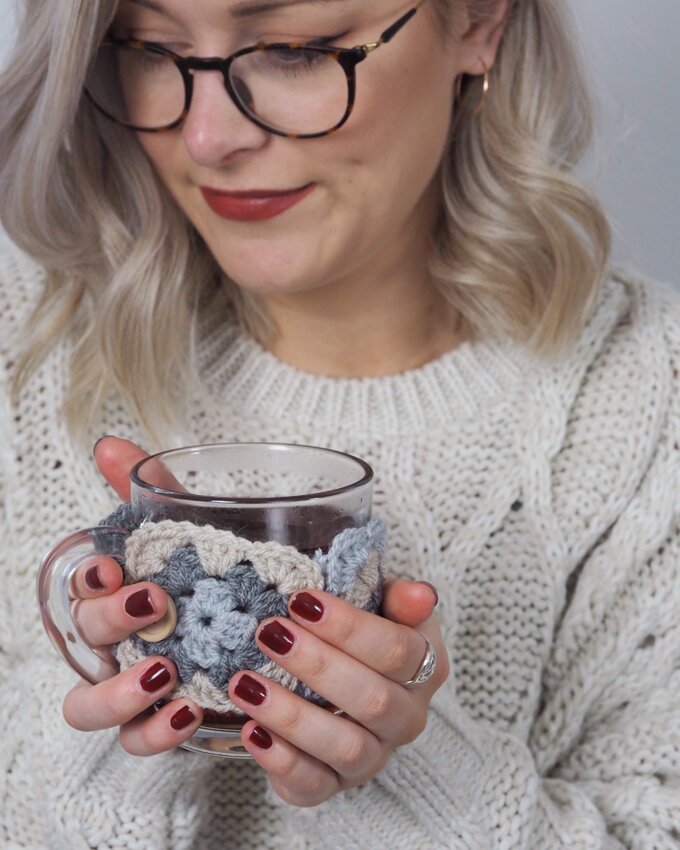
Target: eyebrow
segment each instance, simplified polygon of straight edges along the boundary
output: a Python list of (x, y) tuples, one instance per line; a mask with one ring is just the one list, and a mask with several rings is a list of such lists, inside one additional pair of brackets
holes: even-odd
[[(232, 17), (237, 18), (241, 18), (263, 14), (270, 11), (292, 6), (305, 4), (320, 7), (328, 6), (332, 3), (339, 3), (346, 2), (346, 0), (262, 0), (259, 2), (241, 2), (234, 5), (231, 10)], [(158, 3), (153, 0), (128, 0), (128, 2), (165, 14), (169, 13)]]

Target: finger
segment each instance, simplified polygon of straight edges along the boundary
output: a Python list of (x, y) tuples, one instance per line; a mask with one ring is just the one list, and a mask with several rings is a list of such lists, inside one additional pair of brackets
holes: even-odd
[(146, 458), (153, 457), (143, 468), (141, 475), (148, 484), (175, 492), (187, 492), (182, 485), (162, 462), (156, 459), (132, 442), (108, 435), (95, 444), (95, 459), (101, 472), (122, 500), (128, 501), (130, 497), (130, 475), (134, 466)]
[(302, 807), (315, 806), (327, 800), (339, 790), (340, 785), (338, 777), (327, 765), (295, 747), (288, 741), (254, 721), (250, 721), (244, 725), (241, 736), (244, 747), (268, 774), (273, 789), (287, 804)]
[(150, 581), (124, 586), (117, 591), (99, 598), (78, 600), (73, 607), (73, 615), (83, 639), (91, 646), (96, 647), (108, 646), (123, 640), (130, 635), (163, 618), (168, 610), (169, 598), (163, 589)]
[(63, 703), (63, 715), (68, 724), (81, 731), (93, 731), (119, 726), (130, 721), (172, 690), (176, 682), (176, 669), (169, 659), (153, 656), (105, 681), (94, 685), (82, 682), (68, 693)]
[(383, 616), (394, 622), (409, 626), (416, 627), (426, 622), (438, 601), (438, 595), (433, 586), (425, 582), (416, 582), (393, 579), (386, 582), (383, 598), (382, 609)]
[(113, 593), (122, 586), (124, 578), (120, 565), (112, 558), (103, 556), (89, 560), (76, 571), (71, 579), (70, 592), (71, 598), (90, 599)]
[(98, 467), (104, 477), (122, 501), (130, 501), (130, 473), (133, 466), (141, 460), (150, 455), (133, 442), (112, 436), (106, 436), (95, 443), (94, 456)]
[[(290, 616), (324, 641), (345, 653), (381, 675), (397, 683), (408, 682), (419, 668), (425, 654), (426, 646), (422, 635), (412, 628), (357, 608), (340, 598), (318, 589), (295, 593), (289, 602)], [(432, 642), (437, 655), (445, 655), (438, 624), (435, 617), (431, 617), (420, 628)], [(427, 587), (418, 593), (431, 592)]]
[[(397, 745), (409, 742), (421, 733), (426, 716), (426, 691), (411, 692), (362, 663), (344, 651), (326, 642), (296, 623), (277, 619), (265, 621), (256, 634), (257, 643), (265, 654), (324, 698), (341, 709), (381, 740)], [(409, 638), (418, 649), (418, 660), (413, 666), (414, 671), (423, 654), (423, 637), (409, 629)], [(264, 718), (265, 724), (276, 731), (281, 731), (269, 718)], [(285, 706), (286, 700), (281, 697), (278, 702)], [(301, 747), (300, 741), (296, 739), (292, 742)], [(355, 738), (352, 742), (356, 747), (358, 742)]]
[(152, 714), (142, 714), (122, 726), (120, 732), (120, 740), (122, 748), (132, 755), (145, 757), (173, 749), (191, 737), (197, 730), (203, 719), (202, 709), (195, 703), (187, 699), (173, 700)]
[(380, 741), (366, 729), (349, 719), (337, 716), (322, 707), (308, 701), (280, 685), (258, 674), (241, 672), (232, 678), (228, 690), (230, 698), (257, 723), (278, 736), (289, 745), (322, 763), (339, 775), (353, 782), (371, 773), (383, 757), (383, 747)]

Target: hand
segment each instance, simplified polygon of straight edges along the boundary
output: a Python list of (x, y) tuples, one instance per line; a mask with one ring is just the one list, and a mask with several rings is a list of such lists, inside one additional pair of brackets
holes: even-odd
[[(170, 659), (155, 655), (101, 683), (93, 685), (83, 680), (66, 695), (62, 711), (68, 724), (82, 731), (92, 731), (119, 726), (121, 747), (131, 754), (141, 756), (153, 755), (176, 747), (193, 735), (203, 719), (202, 709), (190, 699), (173, 700), (156, 712), (152, 706), (174, 689), (177, 681), (176, 668)], [(143, 582), (123, 587), (123, 572), (113, 558), (101, 557), (93, 563), (81, 567), (74, 577), (72, 589), (74, 597), (82, 601), (77, 604), (78, 625), (86, 641), (93, 646), (105, 647), (123, 640), (131, 634), (163, 617), (167, 609), (167, 596), (159, 586), (151, 582)], [(108, 436), (96, 445), (95, 458), (100, 471), (122, 501), (129, 499), (129, 476), (132, 467), (148, 454), (131, 442)], [(415, 627), (429, 617), (435, 601), (431, 589), (420, 583), (397, 581), (387, 585), (383, 606), (384, 617)], [(154, 612), (145, 616), (135, 616), (127, 612), (124, 605), (132, 598), (138, 612), (140, 603), (148, 599)], [(88, 584), (86, 574), (95, 564), (97, 578), (102, 587), (97, 589)], [(141, 681), (149, 687), (163, 683), (153, 691), (147, 691)], [(188, 724), (175, 729), (181, 723)]]
[[(202, 708), (187, 698), (172, 700), (156, 712), (152, 706), (176, 687), (177, 671), (171, 659), (154, 655), (101, 683), (93, 685), (83, 680), (67, 694), (63, 706), (64, 717), (69, 725), (81, 731), (91, 731), (118, 726), (121, 745), (127, 752), (140, 756), (152, 755), (174, 748), (193, 735), (203, 719)], [(120, 641), (163, 617), (167, 609), (167, 594), (153, 582), (141, 582), (123, 587), (123, 571), (113, 558), (102, 557), (78, 569), (72, 584), (72, 593), (77, 600), (76, 616), (82, 635), (91, 646), (105, 647)], [(148, 454), (128, 441), (108, 437), (97, 445), (95, 458), (101, 472), (122, 500), (129, 500), (129, 476), (132, 466)], [(87, 573), (96, 566), (94, 583), (102, 584), (99, 589), (87, 582)], [(153, 613), (144, 613), (150, 605)]]
[[(242, 743), (267, 772), (274, 790), (287, 803), (302, 807), (318, 805), (340, 791), (365, 783), (384, 769), (393, 750), (416, 739), (425, 729), (430, 700), (449, 675), (449, 660), (435, 616), (430, 616), (420, 627), (432, 643), (438, 656), (434, 675), (424, 684), (407, 688), (399, 683), (410, 680), (424, 658), (426, 646), (422, 636), (413, 628), (358, 609), (340, 599), (317, 589), (305, 592), (322, 613), (317, 623), (304, 618), (291, 607), (301, 594), (292, 597), (288, 610), (293, 621), (275, 618), (263, 622), (255, 635), (259, 646), (265, 654), (348, 715), (342, 718), (256, 673), (241, 671), (231, 679), (228, 689), (230, 699), (252, 718), (242, 729)], [(434, 606), (433, 592), (424, 584), (400, 582), (389, 587), (383, 611), (388, 614), (404, 608), (404, 595), (413, 595), (421, 612)], [(276, 652), (262, 641), (273, 634)]]

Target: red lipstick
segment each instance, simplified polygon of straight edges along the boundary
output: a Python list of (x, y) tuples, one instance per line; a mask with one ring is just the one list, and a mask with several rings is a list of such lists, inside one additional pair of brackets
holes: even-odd
[(301, 188), (283, 192), (271, 190), (255, 190), (248, 192), (224, 192), (208, 187), (201, 187), (202, 194), (210, 208), (218, 215), (226, 219), (242, 221), (260, 221), (274, 218), (299, 203), (316, 188), (316, 184), (309, 184)]

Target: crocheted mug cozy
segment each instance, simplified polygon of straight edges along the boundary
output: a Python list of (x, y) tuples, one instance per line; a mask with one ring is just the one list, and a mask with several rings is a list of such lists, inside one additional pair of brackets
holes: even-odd
[(272, 616), (287, 617), (289, 596), (304, 588), (316, 588), (331, 593), (366, 611), (377, 612), (382, 600), (384, 578), (381, 563), (387, 546), (385, 522), (373, 517), (365, 527), (344, 529), (334, 537), (326, 554), (319, 549), (311, 559), (293, 547), (273, 542), (253, 542), (222, 529), (168, 520), (137, 525), (130, 505), (125, 503), (100, 524), (129, 530), (124, 549), (102, 530), (96, 548), (116, 558), (123, 568), (125, 585), (150, 580), (163, 588), (175, 604), (177, 621), (173, 632), (155, 643), (134, 634), (113, 647), (121, 669), (127, 669), (152, 654), (171, 658), (177, 669), (179, 682), (167, 698), (189, 697), (204, 708), (221, 713), (243, 713), (227, 696), (228, 681), (238, 670), (253, 670), (310, 700), (324, 706), (328, 702), (261, 652), (253, 638), (260, 622)]

